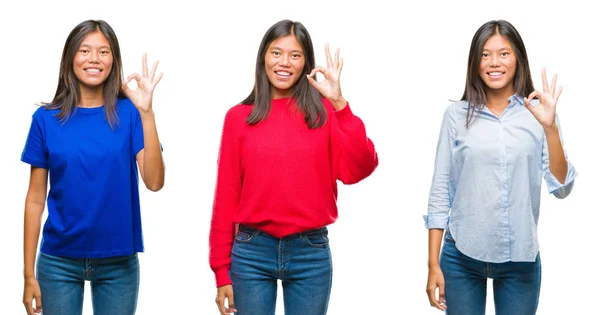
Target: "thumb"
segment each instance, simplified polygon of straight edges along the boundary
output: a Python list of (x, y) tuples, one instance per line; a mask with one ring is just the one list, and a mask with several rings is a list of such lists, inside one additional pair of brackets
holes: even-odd
[(317, 82), (318, 83), (313, 77), (314, 76), (308, 75), (307, 74), (307, 79), (310, 85), (311, 85), (315, 88), (318, 89), (318, 86)]
[[(42, 312), (42, 302), (41, 295), (40, 293), (36, 293), (34, 296), (35, 304), (36, 305), (35, 309), (35, 313), (38, 314)], [(32, 303), (33, 305), (33, 300)]]
[(129, 87), (128, 84), (129, 80), (122, 85), (121, 89), (125, 95), (129, 98), (130, 98), (132, 91)]
[(443, 302), (445, 305), (445, 288), (444, 284), (440, 284), (439, 287), (439, 294), (438, 301), (441, 305)]
[(524, 98), (523, 101), (524, 106), (528, 109), (529, 109), (530, 105), (531, 107), (530, 100), (528, 98)]
[(230, 290), (227, 294), (227, 301), (228, 305), (227, 310), (228, 313), (237, 312), (236, 308), (235, 310), (234, 294), (232, 290)]

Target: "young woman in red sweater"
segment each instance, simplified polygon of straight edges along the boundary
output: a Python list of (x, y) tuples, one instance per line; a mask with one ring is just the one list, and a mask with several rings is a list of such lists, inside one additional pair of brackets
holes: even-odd
[[(332, 282), (332, 265), (326, 227), (337, 219), (337, 179), (346, 184), (357, 183), (371, 174), (379, 163), (372, 141), (367, 137), (364, 124), (352, 111), (342, 95), (339, 81), (343, 63), (337, 50), (333, 59), (326, 44), (327, 67), (316, 67), (312, 43), (309, 33), (301, 23), (284, 20), (272, 25), (264, 36), (258, 52), (254, 87), (249, 96), (240, 104), (231, 108), (225, 117), (218, 162), (218, 171), (210, 234), (210, 265), (216, 276), (217, 294), (216, 302), (222, 314), (274, 314), (278, 279), (282, 281), (286, 314), (326, 314)], [(318, 72), (323, 73), (324, 81), (318, 82), (314, 78)]]

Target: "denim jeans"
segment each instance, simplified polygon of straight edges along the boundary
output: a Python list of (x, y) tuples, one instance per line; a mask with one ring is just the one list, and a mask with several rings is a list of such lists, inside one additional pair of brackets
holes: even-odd
[(519, 262), (489, 263), (473, 259), (463, 254), (456, 248), (455, 243), (450, 236), (446, 236), (440, 260), (440, 264), (445, 282), (445, 296), (447, 308), (446, 315), (481, 315), (485, 314), (487, 278), (493, 279), (494, 302), (496, 315), (534, 315), (537, 309), (541, 282), (541, 264), (539, 252), (535, 262)]
[(235, 237), (231, 255), (231, 263), (230, 276), (233, 284), (235, 308), (239, 311), (235, 315), (270, 315), (275, 314), (277, 291), (277, 279), (282, 281), (285, 315), (317, 315), (326, 314), (332, 285), (332, 263), (327, 229), (323, 228), (287, 236), (283, 238), (277, 238), (256, 229), (241, 225)]
[(127, 256), (93, 259), (76, 259), (52, 256), (40, 252), (37, 262), (37, 279), (41, 290), (43, 315), (78, 315), (82, 314), (85, 280), (90, 281), (92, 296), (93, 310), (95, 315), (128, 315), (135, 314), (137, 302), (139, 283), (139, 264), (137, 254)]

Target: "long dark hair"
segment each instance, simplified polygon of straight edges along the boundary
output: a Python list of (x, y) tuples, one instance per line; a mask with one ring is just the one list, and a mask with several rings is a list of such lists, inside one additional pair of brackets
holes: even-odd
[(306, 122), (310, 128), (319, 128), (324, 124), (327, 118), (327, 113), (322, 103), (320, 93), (313, 87), (309, 83), (306, 77), (312, 70), (315, 66), (315, 57), (311, 38), (307, 30), (300, 22), (296, 22), (289, 20), (282, 20), (271, 26), (267, 31), (261, 41), (257, 57), (254, 88), (246, 99), (240, 103), (247, 105), (254, 105), (251, 113), (245, 121), (249, 124), (254, 125), (266, 118), (270, 112), (272, 96), (271, 91), (271, 85), (268, 79), (265, 69), (265, 55), (270, 44), (275, 40), (292, 34), (300, 44), (303, 50), (305, 59), (305, 65), (298, 81), (294, 84), (292, 97), (295, 101)]
[(516, 72), (513, 82), (513, 86), (516, 94), (522, 96), (526, 96), (534, 90), (526, 49), (524, 44), (520, 35), (514, 26), (505, 20), (492, 20), (482, 25), (477, 31), (472, 40), (468, 60), (468, 65), (465, 89), (461, 100), (466, 100), (468, 104), (468, 108), (466, 126), (468, 127), (475, 111), (479, 113), (487, 101), (486, 94), (486, 86), (479, 74), (479, 67), (481, 62), (483, 47), (486, 41), (495, 34), (499, 34), (509, 41), (516, 56)]
[(54, 98), (51, 102), (41, 104), (48, 109), (61, 109), (57, 116), (61, 121), (66, 122), (81, 100), (81, 95), (79, 81), (73, 71), (73, 65), (75, 56), (84, 38), (89, 34), (98, 31), (102, 33), (109, 43), (113, 59), (111, 71), (109, 75), (103, 84), (104, 104), (106, 118), (111, 128), (114, 128), (118, 124), (118, 120), (116, 112), (116, 102), (119, 97), (124, 97), (121, 88), (122, 80), (123, 76), (122, 71), (122, 63), (119, 45), (116, 35), (110, 25), (102, 20), (87, 20), (77, 25), (70, 33), (66, 40), (62, 55), (60, 67), (58, 84)]

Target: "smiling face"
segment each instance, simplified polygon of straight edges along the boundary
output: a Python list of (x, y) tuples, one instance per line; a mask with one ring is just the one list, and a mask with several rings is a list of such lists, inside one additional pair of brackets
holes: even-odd
[(271, 85), (272, 98), (279, 98), (290, 97), (292, 94), (292, 88), (299, 79), (302, 74), (305, 64), (304, 53), (300, 44), (293, 34), (274, 40), (269, 46), (265, 55), (265, 70), (269, 81)]
[(517, 60), (510, 43), (505, 37), (499, 34), (495, 34), (486, 41), (483, 47), (482, 55), (479, 70), (479, 75), (489, 90), (493, 90), (497, 92), (504, 90), (510, 95), (514, 94), (514, 85), (513, 83), (517, 65)]
[(93, 89), (102, 88), (104, 82), (110, 74), (113, 63), (113, 57), (110, 45), (105, 36), (101, 32), (97, 31), (86, 35), (75, 55), (73, 62), (73, 71), (80, 84), (80, 88)]

